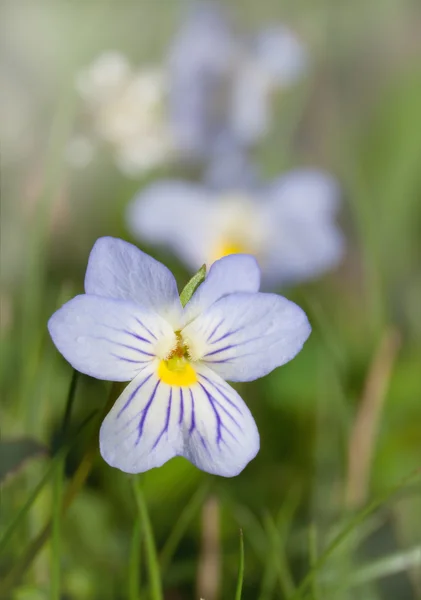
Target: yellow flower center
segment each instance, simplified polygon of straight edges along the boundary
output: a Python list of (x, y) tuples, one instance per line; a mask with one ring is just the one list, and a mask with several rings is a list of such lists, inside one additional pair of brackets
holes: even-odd
[(233, 240), (225, 240), (217, 245), (212, 255), (212, 262), (229, 255), (243, 253), (247, 253), (247, 249), (245, 245), (241, 242)]
[(158, 368), (158, 376), (161, 381), (170, 385), (183, 386), (189, 386), (197, 382), (197, 375), (189, 360), (188, 350), (183, 341), (180, 332), (176, 331), (177, 341), (177, 345), (168, 358), (160, 361)]
[(158, 376), (161, 381), (170, 385), (181, 386), (189, 386), (197, 382), (197, 376), (195, 371), (189, 362), (184, 358), (175, 358), (160, 361), (158, 369)]

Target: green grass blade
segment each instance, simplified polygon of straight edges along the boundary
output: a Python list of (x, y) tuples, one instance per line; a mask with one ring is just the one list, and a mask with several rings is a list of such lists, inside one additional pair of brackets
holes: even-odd
[[(282, 595), (287, 598), (295, 591), (295, 585), (289, 567), (285, 548), (285, 544), (291, 520), (285, 521), (284, 531), (280, 532), (273, 518), (268, 513), (264, 518), (265, 529), (269, 544), (271, 554), (268, 556), (267, 563), (273, 572), (273, 576), (268, 577), (268, 581), (273, 581), (273, 588), (278, 578)], [(293, 514), (288, 507), (287, 512), (291, 512), (291, 519)], [(272, 590), (269, 595), (272, 596)], [(267, 593), (270, 591), (268, 587)]]
[(152, 600), (163, 600), (163, 594), (159, 566), (151, 522), (150, 521), (146, 503), (141, 485), (141, 481), (139, 477), (134, 477), (132, 480), (133, 489), (141, 523), (143, 530), (149, 578), (149, 583)]
[(366, 584), (384, 577), (388, 577), (392, 575), (412, 568), (421, 567), (421, 545), (410, 550), (397, 552), (391, 555), (379, 559), (368, 565), (356, 569), (349, 584), (350, 588), (356, 585)]
[(51, 577), (51, 581), (50, 596), (51, 600), (60, 600), (61, 596), (61, 503), (63, 491), (64, 467), (64, 460), (62, 459), (55, 470), (52, 483), (53, 490), (52, 507), (52, 531), (50, 555)]
[(168, 568), (172, 558), (181, 540), (190, 524), (197, 514), (203, 502), (209, 488), (208, 484), (204, 484), (197, 490), (179, 516), (171, 532), (168, 537), (164, 546), (160, 554), (160, 558), (161, 572), (164, 573)]
[(70, 423), (72, 411), (76, 394), (76, 390), (79, 376), (79, 372), (74, 369), (73, 370), (72, 376), (70, 384), (64, 412), (62, 424), (62, 434), (64, 439), (67, 434)]
[[(61, 506), (62, 514), (66, 512), (83, 486), (92, 468), (93, 464), (98, 452), (98, 439), (100, 424), (120, 393), (121, 389), (121, 383), (113, 383), (110, 389), (108, 400), (101, 411), (97, 425), (94, 429), (86, 451), (65, 493)], [(18, 560), (0, 586), (0, 595), (7, 596), (11, 590), (20, 580), (50, 536), (52, 528), (52, 522), (50, 519), (34, 540), (30, 543), (22, 557)], [(99, 411), (95, 410), (84, 422), (82, 426), (88, 422)]]
[(29, 496), (27, 500), (10, 524), (3, 536), (0, 542), (0, 555), (3, 553), (11, 538), (37, 498), (39, 494), (50, 479), (57, 467), (71, 448), (75, 445), (79, 438), (79, 435), (85, 428), (97, 412), (98, 411), (94, 411), (81, 424), (78, 431), (73, 439), (64, 445), (62, 447), (52, 459), (46, 472), (33, 491)]
[[(51, 590), (50, 594), (51, 600), (60, 600), (61, 596), (61, 519), (62, 513), (61, 506), (64, 482), (64, 466), (65, 454), (59, 463), (54, 473), (52, 484), (53, 491), (52, 506), (52, 533), (50, 555), (51, 553)], [(67, 435), (70, 424), (72, 411), (76, 395), (76, 391), (79, 373), (75, 370), (73, 370), (72, 376), (66, 401), (61, 430), (63, 440), (65, 440)]]
[(141, 582), (140, 580), (141, 558), (141, 542), (142, 538), (141, 533), (141, 523), (140, 514), (134, 524), (134, 525), (131, 543), (128, 576), (128, 600), (140, 600), (140, 586)]
[[(318, 553), (317, 532), (316, 527), (314, 523), (312, 523), (309, 528), (308, 534), (309, 550), (309, 559), (310, 569), (314, 568), (317, 562)], [(315, 575), (312, 580), (311, 587), (311, 596), (312, 600), (318, 600), (319, 598), (317, 576)]]
[(235, 600), (241, 600), (243, 583), (244, 575), (244, 546), (243, 533), (240, 528), (240, 547), (239, 562), (239, 566), (237, 584), (236, 591)]
[(321, 555), (314, 566), (310, 570), (299, 586), (296, 591), (288, 600), (297, 600), (303, 598), (303, 594), (308, 591), (313, 579), (318, 572), (325, 564), (328, 559), (342, 542), (352, 533), (357, 526), (361, 523), (373, 512), (388, 501), (400, 491), (410, 484), (414, 483), (418, 480), (421, 480), (421, 470), (418, 470), (412, 473), (399, 483), (394, 486), (386, 492), (375, 499), (364, 509), (358, 512), (343, 529), (332, 541)]

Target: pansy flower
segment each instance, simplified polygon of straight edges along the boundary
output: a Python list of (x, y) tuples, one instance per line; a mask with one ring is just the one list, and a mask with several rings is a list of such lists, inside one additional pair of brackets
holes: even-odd
[(85, 281), (85, 293), (69, 301), (51, 317), (48, 327), (56, 347), (75, 369), (98, 379), (130, 382), (105, 419), (100, 429), (100, 451), (107, 463), (128, 473), (138, 473), (161, 465), (175, 456), (183, 456), (202, 470), (227, 477), (237, 475), (259, 451), (259, 434), (251, 413), (236, 391), (226, 381), (250, 381), (263, 376), (292, 359), (301, 349), (310, 332), (310, 326), (305, 314), (297, 305), (278, 295), (259, 293), (260, 273), (255, 259), (247, 255), (229, 256), (214, 263), (205, 279), (183, 308), (174, 277), (164, 265), (122, 240), (105, 237), (96, 242), (90, 255)]
[(330, 175), (319, 170), (304, 169), (288, 172), (266, 185), (248, 181), (241, 182), (242, 174), (248, 171), (236, 158), (233, 170), (228, 161), (212, 173), (212, 185), (200, 185), (178, 180), (158, 182), (142, 190), (127, 208), (127, 224), (133, 234), (145, 243), (166, 245), (194, 271), (203, 263), (210, 264), (223, 256), (238, 253), (246, 253), (255, 255), (262, 270), (264, 284), (269, 287), (312, 279), (337, 265), (343, 256), (344, 246), (343, 236), (335, 221), (339, 200), (338, 185)]
[(232, 139), (237, 143), (247, 146), (256, 142), (266, 133), (270, 123), (271, 112), (271, 97), (274, 91), (286, 89), (298, 81), (306, 73), (308, 60), (306, 49), (296, 34), (283, 24), (271, 25), (247, 37), (236, 30), (225, 10), (216, 2), (198, 2), (190, 11), (172, 45), (169, 56), (169, 85), (170, 108), (173, 125), (185, 148), (196, 155), (205, 156), (218, 152), (222, 137)]

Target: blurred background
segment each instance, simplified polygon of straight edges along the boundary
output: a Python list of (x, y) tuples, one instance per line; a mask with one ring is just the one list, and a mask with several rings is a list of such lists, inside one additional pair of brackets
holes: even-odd
[[(243, 530), (245, 553), (243, 599), (410, 600), (421, 598), (421, 486), (419, 478), (399, 484), (421, 466), (421, 4), (415, 0), (357, 0), (352, 3), (329, 0), (244, 0), (219, 4), (233, 31), (228, 37), (241, 47), (242, 65), (255, 59), (256, 34), (281, 24), (296, 35), (304, 56), (299, 74), (270, 89), (270, 124), (239, 149), (242, 183), (235, 190), (256, 170), (258, 182), (246, 183), (257, 212), (266, 185), (294, 169), (318, 169), (336, 181), (336, 213), (328, 219), (343, 241), (342, 251), (330, 267), (293, 281), (273, 280), (266, 286), (298, 303), (307, 312), (314, 331), (299, 356), (260, 381), (236, 386), (257, 420), (262, 450), (240, 475), (229, 480), (204, 474), (179, 457), (141, 477), (157, 548), (165, 600), (235, 598), (239, 556), (239, 530)], [(131, 224), (127, 207), (154, 184), (175, 179), (206, 189), (222, 205), (220, 186), (209, 182), (209, 166), (226, 153), (221, 148), (219, 127), (229, 129), (226, 112), (193, 160), (181, 143), (160, 146), (149, 130), (150, 120), (187, 106), (194, 92), (188, 76), (181, 100), (175, 92), (176, 76), (166, 79), (163, 105), (155, 102), (161, 82), (145, 86), (153, 99), (148, 105), (143, 92), (122, 103), (117, 90), (118, 120), (103, 93), (111, 78), (150, 67), (164, 71), (176, 63), (174, 50), (196, 6), (179, 0), (0, 0), (1, 225), (1, 521), (0, 596), (16, 600), (149, 598), (146, 541), (128, 476), (108, 466), (94, 451), (83, 486), (72, 496), (62, 520), (59, 507), (89, 451), (95, 422), (79, 430), (86, 417), (106, 404), (109, 384), (79, 376), (70, 427), (72, 440), (61, 479), (50, 475), (32, 503), (31, 495), (56, 459), (63, 442), (62, 423), (72, 372), (49, 338), (46, 321), (60, 305), (81, 291), (90, 248), (98, 237), (108, 234), (131, 241), (174, 270), (180, 290), (195, 270), (164, 234)], [(150, 151), (132, 145), (128, 153), (120, 135), (125, 126), (150, 135)], [(181, 211), (171, 226), (189, 241), (189, 223)], [(220, 64), (228, 64), (216, 34), (211, 33), (206, 53), (221, 52)], [(325, 556), (331, 540), (351, 522), (350, 533)], [(325, 557), (306, 588), (298, 588), (319, 556)], [(350, 520), (357, 511), (382, 497), (357, 524)], [(252, 82), (239, 97), (249, 106), (256, 84)], [(143, 101), (149, 114), (146, 126), (135, 111)], [(194, 66), (201, 44), (186, 52)], [(38, 536), (52, 516), (54, 529)], [(108, 61), (98, 75), (98, 58), (105, 55)], [(189, 75), (189, 60), (179, 59)], [(228, 141), (237, 149), (238, 136)]]

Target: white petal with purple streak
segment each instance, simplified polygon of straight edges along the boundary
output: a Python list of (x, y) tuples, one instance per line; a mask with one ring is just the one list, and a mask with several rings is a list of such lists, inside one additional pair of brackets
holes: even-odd
[(200, 360), (226, 380), (237, 381), (250, 381), (263, 376), (292, 359), (301, 349), (312, 330), (304, 312), (298, 306), (279, 295), (260, 293), (234, 293), (220, 299), (182, 330), (182, 334), (188, 346), (190, 355), (193, 360)]
[(176, 337), (172, 328), (165, 320), (151, 310), (143, 308), (131, 302), (90, 295), (80, 295), (71, 300), (53, 314), (48, 323), (49, 332), (58, 350), (73, 367), (83, 373), (100, 379), (116, 381), (127, 381), (132, 379), (157, 356), (166, 356), (176, 344)]
[(228, 477), (238, 475), (259, 450), (259, 436), (255, 422), (248, 408), (236, 392), (211, 370), (203, 366), (197, 368), (197, 382), (189, 386), (168, 385), (157, 377), (157, 363), (149, 366), (127, 387), (103, 422), (100, 433), (100, 446), (102, 456), (110, 465), (130, 473), (138, 473), (160, 466), (176, 455), (183, 456), (203, 471)]

